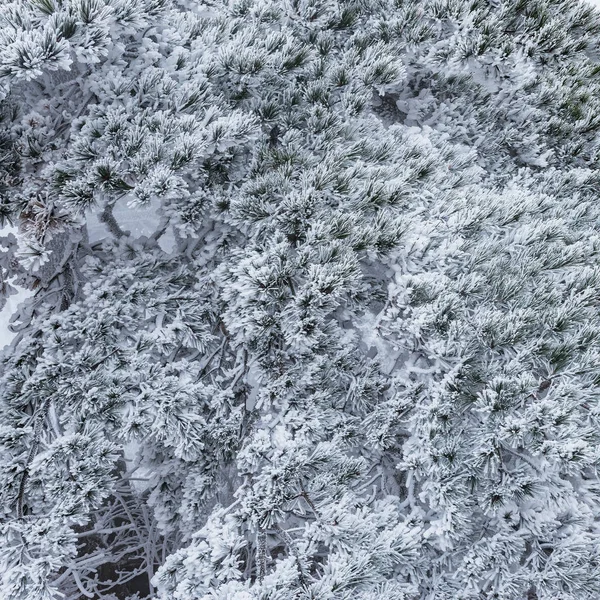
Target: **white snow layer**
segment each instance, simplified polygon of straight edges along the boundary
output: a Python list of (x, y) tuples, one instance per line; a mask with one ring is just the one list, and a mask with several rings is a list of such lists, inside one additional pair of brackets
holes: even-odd
[[(0, 312), (0, 350), (11, 343), (16, 334), (10, 330), (9, 326), (11, 318), (16, 312), (20, 304), (33, 295), (32, 291), (16, 285), (11, 281), (9, 281), (13, 287), (17, 289), (17, 293), (9, 296), (4, 306)], [(11, 233), (16, 234), (18, 230), (14, 227), (6, 226), (0, 230), (0, 236)]]
[[(113, 215), (120, 228), (124, 231), (129, 232), (133, 238), (148, 237), (152, 235), (158, 227), (160, 219), (158, 212), (160, 201), (154, 201), (149, 205), (134, 207), (128, 206), (126, 202), (117, 203), (113, 210)], [(89, 211), (86, 215), (86, 221), (88, 230), (89, 240), (92, 243), (110, 236), (107, 227), (99, 220), (97, 212)], [(160, 247), (166, 252), (171, 252), (175, 245), (175, 240), (171, 227), (165, 233), (159, 240)]]

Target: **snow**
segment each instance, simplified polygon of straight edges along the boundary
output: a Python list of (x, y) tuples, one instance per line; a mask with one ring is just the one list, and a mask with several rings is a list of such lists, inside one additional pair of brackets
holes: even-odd
[(13, 284), (13, 286), (17, 288), (17, 293), (10, 296), (2, 310), (0, 310), (0, 349), (11, 343), (16, 334), (10, 330), (9, 325), (11, 319), (19, 307), (18, 306), (34, 294), (29, 290), (20, 287)]
[[(148, 205), (131, 207), (125, 202), (117, 203), (113, 210), (113, 216), (122, 230), (130, 233), (132, 238), (149, 237), (155, 232), (159, 225), (160, 217), (158, 213), (160, 201), (153, 201)], [(111, 235), (104, 223), (100, 222), (97, 210), (87, 212), (86, 217), (89, 239), (91, 243), (101, 240)], [(159, 244), (164, 251), (170, 253), (175, 245), (175, 238), (170, 227), (159, 240)]]
[[(9, 325), (12, 317), (18, 309), (20, 304), (33, 295), (33, 292), (14, 284), (12, 280), (8, 280), (10, 284), (17, 289), (17, 293), (9, 296), (4, 306), (0, 311), (0, 350), (12, 342), (16, 334), (10, 330)], [(18, 230), (14, 227), (6, 226), (0, 230), (0, 236), (12, 233), (16, 234)]]

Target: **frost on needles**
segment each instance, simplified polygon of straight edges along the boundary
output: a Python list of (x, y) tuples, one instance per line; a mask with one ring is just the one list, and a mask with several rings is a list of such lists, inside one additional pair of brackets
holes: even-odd
[(600, 598), (600, 374), (600, 175), (600, 12), (576, 0), (8, 0), (0, 3), (0, 218), (19, 229), (0, 238), (1, 302), (19, 285), (32, 291), (13, 319), (16, 336), (0, 359), (0, 599), (15, 600), (588, 600)]

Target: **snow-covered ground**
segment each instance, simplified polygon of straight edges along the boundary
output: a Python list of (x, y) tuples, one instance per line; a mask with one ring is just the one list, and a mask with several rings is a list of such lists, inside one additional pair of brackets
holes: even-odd
[(15, 333), (9, 330), (9, 321), (16, 311), (19, 305), (32, 295), (32, 291), (16, 286), (18, 290), (18, 293), (10, 296), (7, 301), (4, 307), (0, 312), (0, 349), (3, 348), (13, 340)]
[[(9, 324), (10, 320), (17, 310), (19, 305), (32, 295), (31, 291), (12, 284), (17, 289), (17, 293), (10, 296), (2, 310), (0, 310), (0, 350), (12, 341), (16, 334), (9, 329)], [(0, 229), (0, 236), (10, 233), (17, 233), (16, 228), (8, 226)]]
[[(158, 227), (160, 219), (157, 213), (160, 203), (156, 201), (146, 206), (136, 207), (129, 207), (126, 202), (121, 202), (116, 205), (113, 210), (113, 216), (122, 230), (130, 232), (131, 236), (135, 238), (152, 235)], [(97, 212), (89, 212), (86, 217), (89, 239), (92, 242), (111, 236), (105, 224), (98, 219)], [(159, 239), (159, 244), (165, 252), (169, 252), (173, 249), (175, 241), (170, 227), (165, 234)]]

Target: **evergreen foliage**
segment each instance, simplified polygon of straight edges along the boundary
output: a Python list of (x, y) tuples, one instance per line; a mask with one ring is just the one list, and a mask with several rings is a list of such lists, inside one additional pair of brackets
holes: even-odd
[[(20, 229), (1, 238), (1, 303), (19, 284), (35, 292), (14, 317), (15, 338), (0, 356), (0, 597), (4, 600), (350, 600), (591, 600), (600, 597), (600, 342), (600, 13), (579, 0), (8, 0), (0, 5), (0, 219)], [(153, 228), (141, 235), (122, 222), (127, 212)]]

